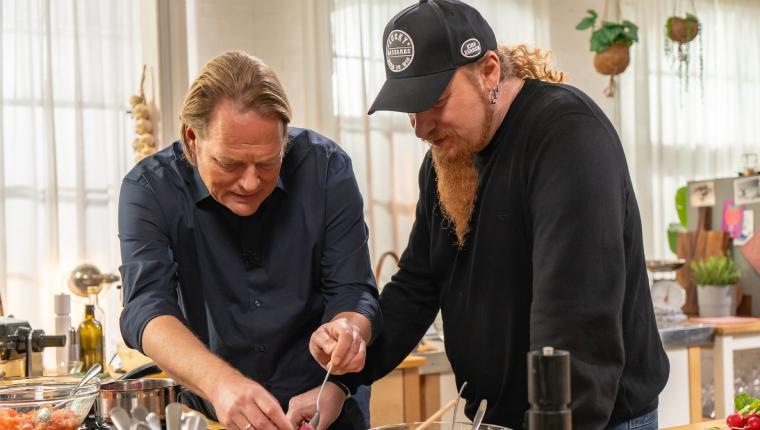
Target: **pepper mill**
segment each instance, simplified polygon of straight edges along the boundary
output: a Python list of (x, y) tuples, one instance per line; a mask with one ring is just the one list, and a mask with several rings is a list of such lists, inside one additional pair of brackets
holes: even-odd
[(570, 372), (570, 355), (568, 351), (556, 350), (552, 347), (545, 347), (541, 350), (528, 352), (527, 359), (528, 363), (528, 399), (531, 406), (528, 412), (528, 430), (568, 430), (572, 429), (571, 412), (568, 406), (571, 399)]

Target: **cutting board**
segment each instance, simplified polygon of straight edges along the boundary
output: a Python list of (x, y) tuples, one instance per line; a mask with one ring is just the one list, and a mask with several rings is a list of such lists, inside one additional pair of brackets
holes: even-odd
[[(686, 260), (686, 264), (676, 272), (676, 279), (686, 292), (686, 301), (682, 309), (685, 314), (690, 315), (698, 315), (698, 308), (696, 292), (696, 286), (691, 278), (690, 267), (691, 260), (699, 260), (715, 256), (720, 256), (725, 255), (729, 245), (729, 239), (728, 234), (722, 231), (700, 230), (687, 232), (679, 234), (677, 242), (677, 254), (678, 258)], [(737, 287), (737, 303), (740, 302), (742, 293), (740, 287)]]

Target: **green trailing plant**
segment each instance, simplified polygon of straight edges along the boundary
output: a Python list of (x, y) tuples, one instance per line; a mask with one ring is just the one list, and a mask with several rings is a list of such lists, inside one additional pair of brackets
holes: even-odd
[(741, 271), (732, 259), (726, 255), (719, 257), (712, 257), (706, 260), (695, 260), (691, 262), (691, 274), (694, 281), (697, 285), (705, 285), (726, 286), (735, 285), (741, 277)]
[(594, 9), (587, 10), (588, 16), (584, 17), (576, 26), (576, 29), (581, 30), (592, 29), (592, 35), (590, 41), (590, 50), (599, 53), (606, 51), (612, 45), (618, 43), (622, 43), (629, 47), (634, 43), (638, 41), (638, 27), (631, 21), (625, 20), (621, 23), (602, 21), (600, 26), (597, 29), (596, 22), (598, 15)]
[(667, 19), (665, 26), (665, 52), (668, 57), (678, 62), (678, 76), (684, 91), (688, 91), (689, 85), (690, 64), (692, 63), (692, 45), (696, 42), (699, 56), (697, 70), (700, 83), (700, 88), (703, 93), (703, 60), (702, 27), (701, 23), (695, 14), (687, 13), (685, 19), (678, 16), (672, 16)]

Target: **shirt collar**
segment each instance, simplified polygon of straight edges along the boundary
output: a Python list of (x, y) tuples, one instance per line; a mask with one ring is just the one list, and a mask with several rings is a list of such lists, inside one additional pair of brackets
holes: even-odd
[[(189, 185), (193, 196), (194, 202), (197, 204), (207, 198), (211, 197), (208, 189), (201, 177), (196, 166), (192, 167), (192, 177)], [(287, 194), (287, 189), (282, 177), (284, 170), (282, 165), (280, 171), (275, 189), (279, 189)]]

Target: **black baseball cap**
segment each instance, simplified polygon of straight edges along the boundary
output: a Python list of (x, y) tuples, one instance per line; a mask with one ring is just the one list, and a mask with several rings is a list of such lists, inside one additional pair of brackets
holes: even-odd
[(388, 22), (383, 35), (386, 80), (369, 110), (369, 115), (379, 110), (403, 112), (421, 112), (433, 106), (447, 86), (457, 68), (480, 59), (487, 51), (497, 49), (496, 39), (491, 27), (476, 9), (460, 1), (454, 0), (423, 0), (401, 11)]

